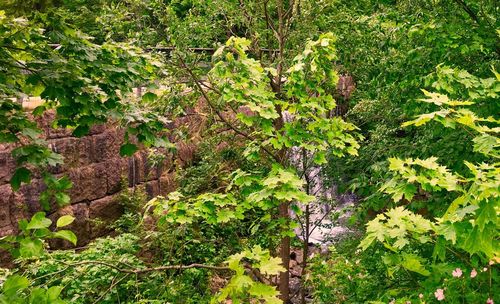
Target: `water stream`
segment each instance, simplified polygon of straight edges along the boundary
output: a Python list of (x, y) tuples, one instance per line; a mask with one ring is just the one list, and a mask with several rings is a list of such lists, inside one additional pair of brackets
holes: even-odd
[[(329, 186), (324, 183), (324, 172), (322, 172), (322, 167), (312, 163), (312, 154), (304, 151), (299, 148), (295, 147), (291, 149), (289, 157), (291, 163), (304, 178), (307, 182), (307, 189), (309, 194), (314, 196), (318, 199), (313, 202), (309, 203), (309, 226), (306, 230), (306, 222), (303, 216), (298, 216), (292, 212), (292, 217), (298, 220), (301, 226), (295, 229), (297, 236), (303, 241), (305, 232), (307, 229), (309, 233), (308, 242), (319, 245), (328, 245), (333, 243), (337, 240), (352, 232), (347, 226), (347, 221), (351, 214), (352, 207), (356, 204), (358, 198), (353, 194), (339, 194), (336, 186)], [(284, 120), (289, 121), (294, 118), (289, 114), (284, 112)], [(305, 213), (307, 207), (299, 204), (300, 209)]]

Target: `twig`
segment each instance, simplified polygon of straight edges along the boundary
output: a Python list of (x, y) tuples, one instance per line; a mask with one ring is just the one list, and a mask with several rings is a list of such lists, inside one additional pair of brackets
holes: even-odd
[[(188, 67), (183, 59), (179, 57), (181, 64), (186, 70), (189, 74), (193, 80), (195, 84), (209, 105), (214, 111), (221, 121), (225, 124), (232, 130), (236, 133), (252, 141), (255, 141), (251, 136), (240, 130), (234, 126), (218, 111), (213, 103), (206, 93), (201, 84), (199, 80), (190, 68)], [(261, 149), (277, 161), (278, 161), (279, 163), (280, 159), (264, 146), (260, 145)]]
[(267, 10), (267, 5), (269, 1), (270, 0), (265, 0), (263, 4), (264, 4), (264, 11), (266, 23), (267, 27), (272, 30), (275, 35), (277, 35), (277, 32), (269, 16), (268, 9)]
[[(112, 283), (108, 289), (97, 299), (93, 302), (95, 304), (100, 302), (113, 288), (130, 275), (131, 274), (125, 274), (123, 277), (116, 281), (112, 282)], [(112, 279), (114, 280), (117, 276), (116, 277)]]
[(181, 270), (195, 268), (201, 268), (205, 269), (221, 271), (226, 271), (231, 269), (229, 267), (221, 266), (215, 266), (195, 263), (187, 265), (171, 265), (155, 267), (148, 268), (130, 269), (124, 269), (110, 263), (101, 261), (92, 261), (83, 261), (71, 264), (72, 263), (67, 263), (63, 261), (58, 261), (70, 267), (74, 267), (84, 265), (99, 265), (108, 267), (122, 273), (133, 274), (138, 274), (150, 272), (170, 270)]

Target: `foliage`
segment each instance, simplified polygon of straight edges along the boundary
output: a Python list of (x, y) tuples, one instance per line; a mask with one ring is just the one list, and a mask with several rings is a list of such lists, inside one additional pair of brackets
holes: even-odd
[[(253, 170), (236, 169), (232, 174), (228, 186), (219, 193), (208, 192), (197, 196), (185, 197), (179, 192), (170, 193), (167, 199), (161, 198), (152, 199), (146, 208), (152, 208), (160, 223), (190, 224), (200, 219), (211, 225), (226, 223), (232, 220), (243, 220), (249, 210), (269, 211), (260, 219), (264, 223), (268, 222), (279, 207), (288, 209), (288, 204), (308, 203), (316, 199), (304, 192), (304, 180), (297, 176), (296, 170), (286, 161), (287, 151), (293, 147), (304, 148), (314, 156), (313, 163), (325, 164), (328, 152), (340, 157), (346, 154), (355, 155), (358, 147), (357, 136), (350, 133), (357, 128), (339, 117), (331, 118), (330, 113), (336, 106), (330, 91), (339, 79), (330, 62), (335, 58), (334, 37), (330, 34), (324, 34), (316, 41), (308, 41), (303, 53), (295, 58), (292, 67), (286, 72), (288, 80), (283, 87), (283, 93), (276, 92), (276, 86), (283, 86), (280, 82), (269, 85), (268, 77), (277, 77), (279, 69), (263, 67), (261, 63), (246, 54), (251, 42), (245, 39), (232, 37), (214, 53), (214, 66), (208, 74), (209, 90), (205, 90), (192, 70), (188, 71), (192, 79), (222, 127), (228, 128), (246, 141), (246, 148), (243, 153), (249, 162), (254, 163)], [(294, 235), (287, 210), (280, 212), (278, 223), (282, 240)], [(282, 292), (282, 299), (289, 297)], [(233, 113), (227, 115), (229, 108)]]
[(52, 221), (45, 217), (45, 212), (38, 212), (33, 215), (30, 221), (23, 219), (19, 221), (20, 234), (16, 236), (9, 235), (0, 238), (0, 248), (9, 250), (13, 257), (32, 258), (40, 257), (44, 253), (45, 246), (44, 239), (57, 238), (66, 240), (76, 246), (77, 241), (77, 237), (71, 230), (60, 230), (58, 229), (67, 226), (73, 222), (74, 218), (69, 215), (65, 215), (58, 218), (56, 225), (57, 231), (53, 232), (48, 228), (52, 225)]
[(312, 295), (315, 303), (365, 303), (371, 300), (378, 299), (385, 291), (389, 287), (394, 283), (404, 285), (407, 278), (403, 275), (392, 279), (387, 276), (386, 268), (381, 259), (382, 252), (381, 248), (370, 248), (366, 251), (356, 250), (359, 241), (356, 239), (346, 239), (330, 247), (330, 252), (327, 257), (320, 256), (314, 256), (310, 262), (310, 271), (306, 278), (306, 286), (312, 290)]
[[(66, 215), (59, 217), (56, 223), (57, 231), (53, 232), (48, 229), (52, 223), (51, 219), (46, 218), (44, 212), (38, 212), (33, 216), (29, 222), (24, 219), (19, 222), (20, 234), (16, 236), (7, 236), (0, 238), (0, 248), (9, 250), (14, 258), (29, 259), (38, 259), (44, 254), (45, 250), (44, 239), (57, 238), (66, 240), (76, 245), (77, 239), (76, 235), (70, 230), (60, 230), (58, 229), (70, 225), (74, 220), (73, 216)], [(37, 303), (56, 304), (67, 303), (60, 298), (63, 287), (55, 285), (48, 288), (38, 287), (26, 277), (18, 274), (10, 274), (2, 284), (2, 289), (0, 295), (0, 303), (6, 303), (33, 304)]]
[[(444, 191), (456, 193), (454, 200), (445, 204), (446, 212), (441, 216), (429, 220), (402, 207), (398, 207), (381, 214), (367, 224), (367, 235), (360, 245), (365, 249), (375, 241), (380, 242), (395, 254), (386, 256), (385, 261), (390, 268), (390, 274), (402, 268), (430, 278), (421, 284), (425, 287), (438, 288), (445, 271), (450, 268), (450, 257), (446, 255), (448, 251), (465, 262), (458, 269), (468, 269), (464, 266), (472, 263), (478, 270), (487, 263), (495, 264), (498, 256), (498, 244), (495, 238), (498, 230), (497, 212), (499, 199), (500, 174), (498, 159), (498, 120), (491, 116), (483, 118), (468, 109), (475, 102), (451, 100), (445, 95), (423, 91), (427, 97), (424, 101), (440, 107), (440, 111), (419, 115), (416, 119), (403, 124), (419, 126), (434, 120), (450, 128), (462, 127), (471, 130), (474, 144), (474, 151), (482, 154), (485, 160), (481, 163), (475, 164), (465, 160), (465, 164), (470, 170), (469, 177), (462, 176), (437, 163), (437, 158), (422, 159), (391, 159), (389, 170), (394, 171), (394, 176), (381, 190), (393, 195), (394, 201), (411, 200), (417, 191)], [(476, 284), (460, 283), (463, 287), (460, 293), (446, 292), (449, 298), (466, 299), (471, 302), (482, 301), (487, 297), (474, 291)], [(496, 97), (500, 78), (496, 72), (496, 79), (481, 82), (488, 84), (485, 90), (483, 85), (479, 93), (469, 93), (470, 100), (478, 99), (485, 95)], [(431, 255), (428, 251), (414, 250), (420, 246), (429, 246), (434, 247)], [(479, 86), (474, 86), (469, 89), (473, 92)]]
[(218, 296), (211, 302), (215, 303), (224, 302), (229, 296), (233, 303), (247, 303), (250, 299), (255, 299), (260, 302), (272, 304), (275, 303), (282, 303), (278, 296), (279, 292), (273, 287), (260, 282), (253, 281), (251, 277), (245, 273), (245, 268), (241, 260), (250, 261), (253, 269), (258, 271), (265, 276), (276, 275), (284, 269), (279, 258), (271, 257), (268, 251), (264, 250), (259, 246), (255, 246), (250, 250), (246, 250), (238, 254), (232, 255), (228, 260), (229, 268), (236, 273), (225, 287), (220, 292)]
[[(165, 292), (164, 282), (166, 277), (159, 275), (149, 276), (145, 279), (150, 280), (146, 287), (143, 281), (138, 281), (134, 276), (123, 274), (108, 266), (91, 262), (95, 261), (120, 266), (129, 265), (135, 267), (143, 267), (143, 263), (135, 256), (139, 250), (138, 237), (130, 234), (125, 233), (115, 238), (106, 238), (98, 239), (81, 252), (77, 253), (72, 250), (56, 251), (44, 254), (37, 263), (22, 263), (21, 266), (30, 279), (41, 285), (52, 286), (64, 286), (62, 293), (63, 297), (74, 303), (92, 303), (96, 301), (102, 301), (102, 303), (114, 303), (119, 299), (124, 302), (136, 300), (138, 301), (156, 293), (156, 296)], [(106, 291), (112, 283), (114, 288), (108, 292)], [(138, 287), (143, 293), (137, 294)]]
[[(120, 155), (132, 156), (142, 144), (176, 150), (163, 136), (168, 119), (189, 119), (189, 114), (200, 114), (207, 128), (186, 139), (189, 130), (177, 129), (167, 135), (171, 139), (202, 141), (199, 154), (188, 164), (175, 163), (179, 191), (149, 201), (144, 215), (141, 208), (146, 199), (143, 190), (123, 191), (120, 199), (127, 212), (113, 224), (118, 236), (99, 239), (80, 251), (44, 251), (46, 238), (60, 238), (76, 243), (75, 235), (59, 228), (71, 223), (69, 216), (57, 220), (55, 233), (49, 229), (52, 223), (42, 212), (20, 222), (21, 234), (0, 239), (17, 257), (16, 268), (3, 284), (0, 303), (62, 303), (61, 297), (73, 303), (159, 302), (176, 303), (259, 302), (280, 303), (272, 276), (280, 274), (280, 299), (289, 300), (281, 287), (286, 277), (281, 264), (288, 261), (289, 238), (296, 236), (288, 210), (298, 213), (313, 200), (304, 168), (296, 168), (289, 157), (299, 150), (309, 157), (302, 165), (325, 169), (324, 177), (341, 191), (354, 191), (363, 198), (354, 217), (363, 222), (369, 218), (364, 239), (340, 242), (328, 257), (314, 256), (304, 278), (317, 303), (425, 303), (444, 302), (492, 303), (498, 286), (498, 258), (499, 144), (498, 133), (499, 56), (498, 7), (494, 0), (307, 1), (147, 0), (5, 0), (0, 5), (0, 141), (15, 145), (16, 170), (9, 182), (15, 191), (38, 176), (49, 187), (40, 195), (40, 204), (47, 210), (70, 203), (68, 178), (50, 175), (50, 168), (64, 160), (48, 146), (33, 118), (54, 110), (56, 116), (52, 127), (69, 128), (77, 138), (88, 133), (94, 125), (116, 120), (126, 131)], [(138, 99), (129, 94), (133, 86), (150, 86), (160, 74), (168, 87), (161, 101), (151, 91)], [(30, 113), (13, 99), (40, 94), (46, 101)], [(158, 168), (165, 162), (165, 149), (150, 149), (149, 165)], [(159, 66), (155, 56), (144, 52), (162, 51), (167, 64)], [(347, 91), (341, 88), (351, 75), (354, 82)], [(181, 268), (194, 263), (202, 268)]]
[[(142, 274), (133, 274), (125, 271), (137, 269), (147, 269), (146, 265), (137, 256), (140, 250), (138, 237), (131, 234), (126, 233), (117, 237), (99, 239), (82, 252), (58, 251), (43, 255), (39, 261), (35, 263), (21, 264), (30, 278), (43, 285), (54, 286), (65, 286), (62, 294), (73, 303), (91, 303), (98, 300), (104, 303), (113, 303), (119, 299), (121, 301), (146, 302), (150, 300), (173, 302), (194, 303), (208, 303), (211, 297), (207, 284), (207, 270), (189, 269), (180, 274), (169, 274), (162, 271), (153, 271)], [(243, 295), (242, 291), (248, 292), (253, 298), (261, 298), (274, 304), (276, 292), (271, 293), (272, 287), (254, 281), (246, 273), (246, 268), (258, 269), (265, 275), (275, 274), (281, 268), (279, 259), (270, 257), (269, 252), (261, 249), (257, 246), (252, 249), (230, 257), (228, 270), (233, 270), (236, 274), (216, 298), (221, 300), (229, 296), (235, 301)], [(192, 294), (193, 283), (197, 285), (198, 294)], [(110, 281), (113, 288), (109, 289)], [(241, 261), (244, 257), (246, 262)]]
[(118, 233), (137, 232), (141, 230), (141, 212), (143, 207), (147, 201), (147, 194), (143, 185), (140, 185), (131, 189), (128, 186), (128, 181), (122, 178), (120, 186), (121, 190), (119, 194), (119, 203), (123, 208), (123, 214), (115, 221), (111, 225)]
[(63, 304), (67, 302), (60, 299), (60, 293), (63, 288), (59, 286), (54, 286), (47, 289), (41, 288), (34, 288), (28, 291), (31, 282), (26, 278), (16, 274), (15, 274), (8, 277), (2, 286), (2, 292), (0, 295), (0, 303), (7, 304), (35, 304), (39, 303), (48, 304)]
[[(491, 81), (491, 66), (498, 66), (498, 17), (493, 1), (373, 1), (369, 0), (352, 2), (339, 0), (324, 10), (325, 28), (332, 31), (341, 43), (337, 44), (340, 70), (354, 78), (356, 89), (344, 102), (349, 105), (348, 118), (360, 127), (365, 138), (359, 150), (359, 158), (342, 160), (329, 159), (328, 174), (331, 183), (339, 185), (341, 191), (354, 191), (363, 198), (357, 218), (364, 222), (373, 211), (378, 212), (395, 206), (378, 189), (392, 176), (388, 171), (387, 160), (392, 157), (424, 159), (435, 155), (443, 165), (464, 175), (468, 170), (464, 165), (464, 160), (481, 162), (481, 156), (472, 154), (472, 146), (465, 144), (455, 144), (468, 142), (469, 136), (464, 129), (420, 128), (402, 128), (401, 124), (415, 114), (430, 111), (429, 104), (412, 102), (421, 97), (420, 87), (432, 91), (452, 88), (453, 92), (446, 92), (452, 99), (467, 100), (471, 81), (477, 87), (479, 77), (487, 82)], [(448, 199), (445, 192), (427, 193), (428, 205), (417, 199), (410, 204), (409, 208), (415, 211), (424, 209), (434, 215), (440, 215), (443, 211), (439, 202)], [(485, 95), (472, 106), (474, 112), (485, 117), (498, 112), (498, 103), (491, 97)]]
[[(34, 168), (45, 172), (47, 166), (53, 166), (62, 162), (62, 158), (47, 147), (47, 143), (40, 138), (41, 132), (34, 122), (30, 121), (20, 105), (9, 98), (25, 95), (39, 95), (46, 101), (32, 111), (33, 116), (39, 116), (51, 108), (56, 112), (54, 127), (72, 128), (74, 136), (80, 137), (88, 133), (92, 125), (106, 122), (112, 118), (120, 122), (126, 129), (125, 138), (126, 142), (120, 149), (121, 155), (131, 155), (137, 148), (131, 141), (131, 135), (146, 145), (165, 146), (167, 141), (157, 138), (156, 134), (164, 128), (165, 121), (156, 115), (141, 108), (139, 104), (126, 102), (127, 95), (136, 83), (151, 81), (154, 75), (155, 67), (150, 58), (130, 46), (108, 43), (101, 45), (92, 44), (87, 36), (54, 18), (46, 19), (46, 25), (52, 29), (46, 32), (40, 27), (23, 18), (13, 18), (0, 11), (0, 60), (2, 64), (2, 77), (0, 81), (0, 135), (0, 141), (19, 144), (12, 152), (18, 166), (11, 180), (12, 187), (17, 190), (22, 183), (29, 182)], [(48, 208), (49, 194), (53, 194), (59, 204), (70, 202), (62, 190), (66, 190), (68, 186), (45, 174), (44, 179), (48, 186), (53, 186), (42, 199), (43, 207)], [(59, 47), (53, 48), (52, 43), (57, 43)]]

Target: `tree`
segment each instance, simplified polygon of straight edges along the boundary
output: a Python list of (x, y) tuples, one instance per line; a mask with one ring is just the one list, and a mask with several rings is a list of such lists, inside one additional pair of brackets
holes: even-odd
[[(380, 242), (392, 252), (383, 258), (391, 274), (402, 269), (423, 275), (422, 287), (438, 289), (437, 298), (446, 296), (448, 300), (479, 302), (492, 297), (491, 292), (492, 284), (490, 279), (488, 295), (478, 293), (472, 288), (468, 289), (443, 291), (442, 286), (447, 284), (443, 270), (460, 261), (461, 266), (456, 268), (453, 277), (462, 277), (461, 268), (495, 264), (498, 256), (498, 244), (497, 240), (498, 220), (496, 211), (499, 207), (500, 165), (498, 161), (500, 142), (498, 136), (499, 130), (499, 121), (492, 116), (482, 117), (469, 110), (477, 101), (486, 97), (497, 98), (500, 91), (500, 75), (493, 70), (495, 77), (480, 80), (469, 74), (469, 100), (454, 100), (442, 94), (423, 91), (426, 97), (422, 101), (438, 107), (437, 111), (420, 115), (411, 121), (405, 122), (402, 126), (421, 126), (434, 121), (441, 123), (445, 127), (453, 129), (464, 128), (469, 131), (472, 138), (474, 152), (481, 154), (484, 158), (481, 163), (465, 162), (470, 174), (463, 176), (439, 164), (437, 158), (433, 157), (425, 159), (401, 158), (389, 158), (389, 170), (394, 174), (381, 190), (391, 195), (395, 202), (412, 201), (418, 191), (446, 191), (455, 199), (441, 202), (447, 210), (441, 216), (427, 219), (401, 206), (392, 209), (378, 216), (367, 224), (367, 233), (360, 245), (364, 250), (376, 242)], [(440, 84), (453, 83), (453, 78), (445, 73)], [(427, 246), (433, 249), (427, 251)]]
[[(278, 69), (265, 68), (257, 61), (248, 57), (246, 53), (250, 44), (248, 40), (240, 38), (232, 38), (214, 53), (215, 63), (206, 80), (202, 81), (185, 65), (196, 86), (213, 113), (214, 122), (236, 134), (238, 139), (245, 141), (244, 155), (255, 164), (252, 171), (237, 170), (231, 174), (231, 182), (223, 193), (207, 193), (193, 197), (184, 197), (178, 192), (171, 193), (167, 199), (154, 200), (151, 204), (162, 221), (171, 221), (181, 224), (200, 217), (213, 224), (223, 223), (235, 218), (240, 219), (253, 209), (267, 210), (271, 215), (276, 214), (281, 232), (280, 255), (284, 268), (288, 270), (290, 255), (290, 237), (294, 236), (289, 211), (291, 204), (296, 211), (298, 203), (306, 204), (316, 199), (304, 192), (304, 180), (298, 176), (289, 158), (291, 149), (303, 149), (315, 156), (311, 161), (317, 164), (324, 164), (329, 153), (339, 156), (356, 155), (358, 147), (357, 136), (351, 133), (357, 128), (338, 117), (331, 117), (330, 113), (336, 105), (331, 93), (337, 85), (338, 76), (332, 64), (335, 57), (334, 37), (330, 34), (323, 34), (318, 40), (307, 42), (304, 52), (296, 57), (291, 68), (278, 74)], [(280, 298), (285, 302), (289, 301), (288, 286), (288, 271), (280, 273)], [(269, 75), (282, 78), (286, 77), (287, 81), (280, 80), (280, 91), (274, 91), (278, 86), (269, 83)]]
[(33, 170), (41, 171), (44, 180), (49, 188), (41, 197), (41, 203), (47, 210), (52, 194), (60, 205), (69, 203), (69, 197), (64, 193), (71, 185), (67, 179), (55, 179), (46, 170), (47, 166), (52, 166), (62, 162), (61, 157), (48, 148), (46, 142), (40, 138), (41, 132), (23, 109), (21, 104), (12, 99), (25, 95), (40, 96), (46, 101), (32, 111), (32, 115), (37, 116), (48, 110), (54, 110), (56, 114), (54, 126), (72, 128), (74, 136), (80, 137), (88, 133), (92, 125), (108, 122), (111, 118), (122, 123), (126, 130), (126, 142), (120, 149), (121, 155), (132, 155), (138, 147), (130, 141), (132, 135), (142, 144), (164, 146), (166, 141), (156, 136), (165, 126), (166, 121), (141, 107), (140, 103), (128, 101), (130, 92), (136, 83), (151, 81), (156, 74), (152, 59), (131, 46), (111, 44), (98, 45), (91, 43), (88, 37), (56, 19), (50, 19), (50, 31), (46, 32), (41, 28), (22, 18), (13, 18), (0, 11), (0, 60), (1, 64), (0, 89), (0, 142), (14, 143), (18, 146), (12, 151), (18, 167), (11, 179), (11, 184), (14, 190), (18, 190), (21, 184), (29, 182)]
[[(362, 223), (376, 213), (395, 206), (379, 189), (391, 175), (388, 171), (387, 159), (392, 157), (415, 158), (439, 157), (444, 165), (463, 174), (468, 170), (463, 161), (473, 153), (471, 145), (457, 145), (456, 142), (468, 142), (468, 133), (462, 130), (423, 128), (402, 128), (401, 124), (417, 114), (429, 110), (428, 104), (412, 102), (422, 97), (419, 87), (432, 91), (436, 90), (434, 85), (439, 78), (437, 66), (444, 65), (450, 68), (467, 71), (477, 77), (489, 78), (492, 65), (497, 67), (499, 62), (497, 47), (499, 40), (496, 30), (499, 18), (492, 1), (463, 1), (479, 16), (479, 24), (468, 15), (459, 1), (367, 1), (339, 1), (324, 10), (325, 20), (323, 27), (330, 30), (338, 37), (338, 53), (341, 70), (353, 76), (357, 89), (348, 102), (349, 108), (347, 118), (360, 127), (365, 139), (359, 151), (359, 157), (341, 160), (330, 159), (326, 169), (329, 182), (339, 186), (339, 191), (352, 191), (362, 198), (356, 218)], [(428, 193), (435, 204), (426, 204), (417, 198), (408, 207), (414, 211), (421, 210), (437, 215), (444, 211), (439, 203), (445, 193)], [(497, 111), (496, 102), (487, 97), (473, 106), (475, 113), (486, 116)], [(450, 98), (468, 99), (467, 93), (462, 89), (451, 93)], [(457, 77), (458, 72), (447, 71)]]

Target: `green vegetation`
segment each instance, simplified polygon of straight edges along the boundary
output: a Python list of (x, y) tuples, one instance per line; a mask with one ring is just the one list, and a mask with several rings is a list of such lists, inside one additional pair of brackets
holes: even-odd
[[(500, 260), (498, 240), (500, 201), (500, 22), (498, 2), (491, 0), (323, 0), (109, 0), (7, 0), (0, 3), (0, 144), (11, 144), (15, 170), (9, 181), (14, 192), (36, 177), (45, 183), (38, 200), (43, 211), (19, 222), (19, 234), (0, 237), (0, 247), (14, 258), (13, 268), (0, 271), (0, 303), (456, 303), (499, 303), (498, 264)], [(49, 147), (33, 117), (55, 112), (52, 128), (68, 128), (74, 137), (85, 137), (96, 124), (111, 122), (121, 125), (125, 133), (120, 156), (131, 157), (141, 149), (149, 149), (148, 166), (160, 170), (163, 163), (180, 155), (173, 141), (199, 146), (191, 160), (175, 160), (177, 190), (149, 199), (141, 186), (130, 190), (124, 179), (120, 196), (124, 214), (109, 227), (115, 233), (92, 241), (81, 249), (53, 249), (53, 238), (77, 246), (77, 236), (66, 227), (76, 219), (66, 214), (56, 219), (45, 215), (70, 203), (71, 180), (50, 170), (65, 160)], [(313, 231), (340, 224), (342, 194), (356, 194), (357, 200), (347, 211), (349, 231), (320, 254), (312, 243)], [(45, 102), (30, 111), (15, 100), (25, 96), (41, 96)], [(171, 128), (172, 122), (189, 120), (193, 116), (201, 117), (200, 121)], [(133, 93), (134, 86), (144, 88), (142, 98)]]

